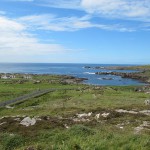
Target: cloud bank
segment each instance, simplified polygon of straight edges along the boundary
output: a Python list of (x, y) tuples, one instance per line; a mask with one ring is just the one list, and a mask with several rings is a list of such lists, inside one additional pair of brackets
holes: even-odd
[(0, 41), (0, 55), (2, 59), (2, 56), (11, 55), (11, 57), (14, 56), (25, 56), (46, 55), (55, 54), (59, 53), (59, 54), (68, 52), (70, 50), (59, 44), (54, 44), (44, 43), (40, 42), (38, 38), (34, 37), (36, 36), (32, 34), (28, 32), (27, 33), (27, 29), (26, 25), (20, 23), (15, 20), (2, 16), (0, 16), (0, 34), (1, 32)]

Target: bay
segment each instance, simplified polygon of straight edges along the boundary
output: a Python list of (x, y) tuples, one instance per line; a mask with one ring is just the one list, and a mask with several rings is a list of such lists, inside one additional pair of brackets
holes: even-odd
[[(139, 81), (125, 78), (124, 78), (118, 77), (120, 76), (106, 75), (96, 75), (95, 72), (101, 72), (114, 71), (116, 70), (99, 69), (88, 69), (84, 67), (86, 66), (95, 67), (99, 66), (103, 67), (116, 66), (132, 66), (134, 65), (129, 65), (111, 64), (80, 64), (62, 63), (0, 63), (0, 73), (16, 73), (35, 74), (45, 74), (64, 75), (69, 75), (82, 78), (86, 78), (89, 79), (83, 82), (83, 83), (87, 84), (98, 85), (114, 85), (118, 86), (131, 85), (143, 85), (145, 84)], [(133, 70), (117, 70), (119, 72), (136, 72)], [(111, 80), (105, 80), (105, 78), (111, 78)]]

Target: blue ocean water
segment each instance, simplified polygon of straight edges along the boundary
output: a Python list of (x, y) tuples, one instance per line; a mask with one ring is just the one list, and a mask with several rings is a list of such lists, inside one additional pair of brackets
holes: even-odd
[[(103, 67), (110, 66), (126, 66), (124, 65), (118, 65), (98, 64), (76, 64), (58, 63), (0, 63), (0, 73), (16, 73), (43, 74), (50, 74), (65, 75), (69, 75), (77, 77), (82, 77), (87, 78), (89, 79), (83, 82), (87, 84), (100, 85), (143, 85), (145, 84), (135, 80), (122, 78), (118, 76), (106, 75), (96, 75), (95, 72), (103, 72), (110, 71), (114, 71), (116, 70), (97, 69), (88, 69), (84, 68), (84, 66), (88, 66), (93, 67), (99, 66)], [(118, 70), (116, 71), (127, 72), (132, 72), (134, 71), (128, 70)], [(113, 80), (103, 80), (103, 78), (113, 78)]]

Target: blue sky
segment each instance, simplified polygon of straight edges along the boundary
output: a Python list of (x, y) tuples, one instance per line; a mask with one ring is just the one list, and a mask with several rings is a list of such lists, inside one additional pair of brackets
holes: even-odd
[(0, 62), (32, 62), (65, 63), (85, 63), (130, 64), (150, 64), (150, 0), (0, 0)]

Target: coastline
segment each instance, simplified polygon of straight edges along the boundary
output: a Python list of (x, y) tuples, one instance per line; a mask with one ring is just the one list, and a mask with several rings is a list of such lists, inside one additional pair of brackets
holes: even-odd
[[(142, 66), (143, 65), (139, 66), (120, 66), (122, 67), (118, 66), (104, 67), (100, 66), (94, 67), (95, 68), (89, 66), (85, 66), (86, 69), (95, 69), (99, 70), (100, 69), (104, 69), (104, 71), (98, 72), (97, 72), (94, 74), (101, 75), (109, 75), (120, 76), (121, 78), (125, 78), (137, 80), (145, 83), (150, 84), (150, 65), (146, 65)], [(121, 70), (132, 70), (133, 72), (121, 72)], [(114, 71), (105, 71), (105, 69), (110, 70), (116, 70)], [(137, 71), (139, 72), (134, 72), (136, 71)], [(110, 78), (109, 78), (110, 80), (112, 79)]]
[[(115, 71), (120, 72), (126, 72), (126, 71), (130, 72), (134, 72), (136, 68), (132, 68), (133, 70), (125, 70), (127, 69), (131, 69), (124, 65), (123, 64), (124, 69), (120, 68), (121, 66), (120, 65), (113, 67), (113, 65), (105, 65), (105, 64), (101, 66), (102, 65), (91, 64), (90, 70), (86, 68), (86, 64), (58, 64), (60, 63), (54, 64), (43, 64), (37, 63), (39, 64), (30, 63), (32, 64), (21, 64), (17, 63), (19, 64), (5, 64), (1, 65), (0, 70), (0, 72), (5, 73), (18, 74), (16, 73), (25, 74), (30, 74), (48, 75), (63, 75), (72, 76), (76, 78), (87, 79), (83, 81), (85, 83), (83, 84), (93, 85), (97, 85), (102, 86), (100, 85), (109, 86), (114, 85), (118, 86), (125, 85), (145, 85), (145, 81), (136, 79), (128, 78), (129, 80), (120, 76), (113, 76), (109, 78), (113, 80), (106, 80), (108, 79), (107, 75), (105, 75), (98, 77), (99, 76), (94, 73), (98, 72), (110, 72)], [(140, 70), (136, 70), (136, 72), (140, 72)], [(118, 69), (116, 70), (112, 70), (114, 69)], [(123, 69), (122, 70), (118, 70), (119, 69)], [(132, 67), (134, 66), (129, 66)]]

